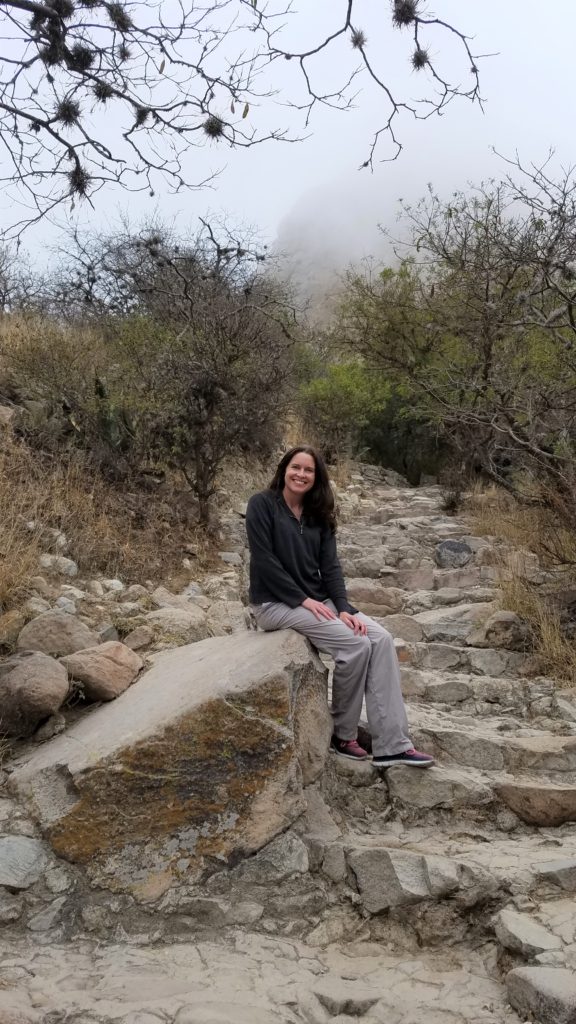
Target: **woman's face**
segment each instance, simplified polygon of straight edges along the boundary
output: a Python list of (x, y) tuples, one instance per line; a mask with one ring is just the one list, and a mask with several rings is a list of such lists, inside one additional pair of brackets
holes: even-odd
[(293, 457), (285, 470), (284, 485), (284, 490), (289, 492), (294, 496), (302, 496), (312, 489), (314, 484), (316, 471), (315, 465), (315, 461), (312, 455), (304, 452), (298, 452)]

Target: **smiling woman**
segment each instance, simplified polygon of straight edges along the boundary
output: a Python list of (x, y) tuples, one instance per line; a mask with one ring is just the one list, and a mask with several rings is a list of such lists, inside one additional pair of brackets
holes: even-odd
[(373, 766), (386, 767), (399, 763), (425, 768), (433, 764), (433, 757), (414, 750), (408, 735), (408, 725), (401, 691), (399, 670), (392, 636), (380, 625), (354, 608), (349, 602), (336, 548), (334, 500), (324, 459), (313, 448), (303, 445), (290, 449), (281, 460), (268, 490), (253, 495), (248, 505), (246, 523), (251, 555), (250, 572), (250, 598), (257, 623), (265, 631), (291, 628), (306, 636), (318, 649), (331, 655), (335, 662), (332, 697), (334, 731), (330, 745), (336, 754), (354, 760), (365, 760), (369, 754), (357, 743), (357, 730), (364, 698), (372, 740)]

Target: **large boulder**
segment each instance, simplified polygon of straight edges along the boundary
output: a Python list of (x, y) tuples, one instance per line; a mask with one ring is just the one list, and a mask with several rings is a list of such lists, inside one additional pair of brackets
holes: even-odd
[(37, 651), (56, 657), (68, 655), (99, 643), (99, 636), (76, 617), (66, 612), (59, 610), (53, 610), (39, 615), (25, 626), (18, 635), (17, 646), (20, 650)]
[(65, 657), (61, 660), (72, 678), (82, 683), (85, 694), (90, 700), (111, 700), (117, 697), (132, 684), (143, 666), (143, 660), (127, 646), (119, 642), (110, 641)]
[(10, 785), (26, 805), (55, 851), (66, 859), (87, 864), (94, 882), (147, 899), (177, 884), (181, 878), (189, 882), (210, 864), (234, 861), (263, 847), (292, 823), (306, 807), (302, 786), (321, 772), (332, 726), (327, 704), (325, 670), (302, 636), (290, 631), (266, 633), (251, 632), (210, 639), (156, 655), (149, 671), (113, 703), (106, 704), (28, 757), (11, 775)]
[(23, 737), (31, 735), (39, 724), (59, 709), (67, 696), (69, 688), (67, 671), (56, 660), (42, 653), (36, 652), (24, 652), (13, 656), (0, 665), (0, 735)]

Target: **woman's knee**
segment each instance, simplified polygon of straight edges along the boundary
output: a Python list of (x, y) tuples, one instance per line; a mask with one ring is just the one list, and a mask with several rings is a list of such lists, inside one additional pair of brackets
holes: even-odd
[(364, 662), (369, 660), (371, 653), (372, 645), (369, 637), (359, 634), (351, 637), (345, 648), (341, 651), (339, 660), (346, 661)]
[(394, 645), (394, 638), (390, 632), (378, 623), (374, 623), (370, 630), (369, 638), (372, 645), (377, 645), (387, 646)]

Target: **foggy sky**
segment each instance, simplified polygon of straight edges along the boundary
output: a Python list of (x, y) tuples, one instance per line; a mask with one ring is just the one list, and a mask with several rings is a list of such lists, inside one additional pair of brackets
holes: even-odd
[[(340, 267), (382, 247), (377, 225), (394, 226), (399, 196), (411, 201), (421, 197), (430, 181), (442, 195), (482, 179), (501, 176), (505, 169), (490, 147), (512, 157), (517, 150), (523, 160), (541, 162), (552, 145), (559, 165), (575, 163), (572, 116), (575, 71), (573, 55), (576, 30), (576, 2), (568, 0), (543, 5), (542, 0), (431, 0), (426, 8), (474, 36), (474, 52), (498, 54), (480, 62), (484, 111), (464, 100), (454, 100), (442, 117), (416, 123), (407, 114), (396, 127), (404, 148), (396, 162), (377, 164), (374, 173), (356, 170), (366, 157), (372, 131), (381, 125), (383, 96), (365, 82), (355, 110), (346, 114), (317, 109), (311, 125), (312, 136), (295, 144), (270, 143), (243, 151), (220, 150), (217, 144), (189, 152), (189, 168), (197, 181), (211, 168), (225, 166), (213, 190), (175, 195), (159, 188), (154, 199), (111, 191), (96, 196), (94, 212), (85, 206), (80, 223), (102, 230), (127, 213), (133, 222), (155, 215), (194, 231), (198, 215), (226, 213), (232, 221), (257, 227), (281, 249), (296, 253), (303, 267), (315, 262), (328, 273), (330, 266)], [(423, 81), (409, 69), (410, 39), (386, 33), (386, 47), (393, 37), (394, 49), (384, 54), (390, 80), (406, 100), (425, 93)], [(306, 41), (321, 37), (336, 8), (345, 10), (344, 0), (296, 0), (295, 6), (306, 13)], [(361, 10), (370, 53), (377, 54), (384, 44), (379, 18), (389, 19), (389, 5), (382, 0), (362, 0)], [(59, 226), (43, 224), (23, 241), (34, 262), (58, 236)], [(432, 55), (448, 75), (463, 63), (445, 36), (433, 35)], [(284, 108), (253, 111), (251, 117), (280, 118), (298, 132), (298, 118)], [(8, 212), (0, 206), (0, 223), (7, 223)], [(282, 83), (290, 95), (292, 85), (288, 76)], [(328, 80), (335, 68), (324, 68)]]

